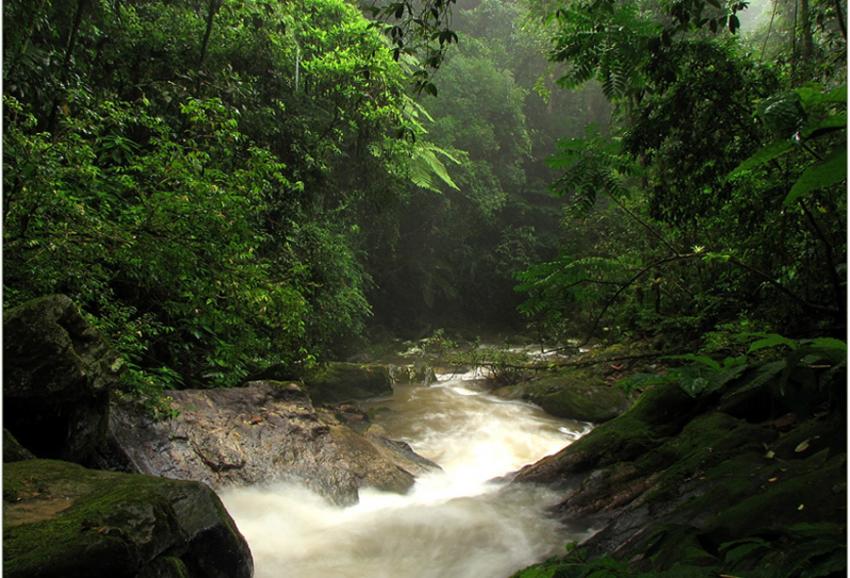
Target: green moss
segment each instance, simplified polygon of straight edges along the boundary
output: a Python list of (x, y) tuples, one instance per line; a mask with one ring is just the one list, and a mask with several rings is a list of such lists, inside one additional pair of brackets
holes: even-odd
[(777, 467), (776, 482), (764, 481), (753, 494), (735, 503), (719, 514), (711, 524), (712, 530), (720, 536), (739, 536), (766, 528), (781, 528), (800, 523), (831, 521), (838, 523), (846, 520), (846, 484), (838, 482), (844, 478), (846, 469), (846, 456), (839, 455), (828, 458), (821, 453), (793, 465), (787, 464), (783, 466), (787, 471), (783, 472), (781, 467)]
[(621, 414), (628, 408), (629, 402), (622, 390), (606, 383), (599, 373), (586, 368), (571, 368), (537, 380), (499, 389), (494, 392), (504, 398), (524, 399), (537, 404), (548, 413), (555, 416), (599, 423), (609, 420)]
[(388, 395), (392, 395), (392, 383), (387, 366), (382, 365), (366, 364), (343, 363), (333, 362), (310, 371), (302, 378), (312, 400), (317, 403), (335, 403)]
[[(195, 535), (226, 521), (225, 530), (237, 542), (241, 539), (228, 516), (213, 493), (201, 484), (136, 475), (90, 470), (74, 464), (48, 460), (30, 460), (5, 465), (3, 473), (4, 486), (13, 490), (4, 496), (3, 524), (4, 574), (12, 578), (28, 576), (134, 576), (171, 548), (185, 548)], [(176, 577), (182, 575), (170, 570), (153, 576)]]
[[(746, 455), (748, 461), (757, 460), (762, 463), (767, 463), (760, 456), (764, 451), (764, 444), (773, 439), (774, 435), (771, 431), (734, 418), (721, 412), (713, 412), (695, 418), (676, 436), (666, 443), (655, 452), (641, 458), (637, 464), (640, 469), (647, 472), (660, 471), (658, 460), (661, 455), (669, 466), (665, 468), (655, 488), (648, 493), (645, 500), (652, 501), (668, 498), (679, 493), (681, 485), (687, 481), (705, 476), (708, 469), (718, 464), (722, 468), (732, 460)], [(744, 471), (752, 471), (748, 466)]]
[(30, 459), (35, 457), (32, 453), (21, 445), (17, 440), (5, 427), (3, 430), (3, 462), (5, 463)]
[(140, 561), (125, 557), (124, 539), (133, 540), (133, 536), (122, 535), (126, 528), (131, 528), (121, 516), (131, 512), (130, 516), (146, 515), (141, 512), (159, 498), (156, 491), (160, 480), (138, 476), (115, 479), (113, 483), (92, 488), (100, 474), (75, 465), (54, 461), (34, 460), (7, 465), (4, 469), (4, 484), (11, 483), (16, 486), (18, 495), (34, 495), (45, 501), (57, 498), (45, 492), (45, 488), (64, 485), (66, 497), (72, 500), (70, 507), (59, 516), (8, 527), (6, 518), (12, 516), (8, 502), (4, 510), (4, 570), (9, 576), (28, 575), (42, 567), (75, 568), (80, 564), (79, 557), (81, 552), (97, 553), (99, 569), (126, 573)]
[(173, 556), (166, 556), (156, 560), (154, 563), (142, 570), (137, 578), (191, 578), (191, 574), (185, 564), (180, 558)]

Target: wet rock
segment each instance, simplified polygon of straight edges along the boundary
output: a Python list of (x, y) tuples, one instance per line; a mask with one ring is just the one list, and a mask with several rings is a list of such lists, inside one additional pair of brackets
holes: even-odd
[(342, 423), (330, 408), (315, 408), (306, 393), (299, 385), (292, 383), (262, 381), (252, 382), (241, 388), (209, 390), (188, 390), (168, 392), (179, 415), (164, 421), (154, 421), (142, 410), (126, 403), (113, 406), (110, 419), (110, 463), (128, 470), (171, 478), (198, 480), (217, 488), (233, 484), (248, 485), (285, 481), (298, 482), (339, 504), (356, 503), (358, 487), (369, 486), (388, 491), (405, 492), (413, 485), (414, 477), (403, 460), (394, 459), (385, 449)]
[(370, 427), (366, 432), (366, 436), (387, 458), (403, 467), (407, 471), (417, 476), (442, 469), (438, 464), (418, 454), (405, 442), (388, 438), (383, 433), (382, 428), (374, 427)]
[(4, 428), (3, 431), (3, 463), (7, 463), (12, 462), (30, 459), (34, 459), (35, 457), (31, 452), (22, 446), (8, 430)]
[(28, 302), (5, 313), (3, 326), (4, 400), (4, 426), (26, 447), (39, 457), (59, 458), (86, 464), (101, 444), (106, 431), (109, 392), (117, 382), (122, 366), (120, 358), (85, 320), (67, 296), (53, 295)]
[[(776, 403), (776, 414), (762, 408), (752, 415), (726, 413), (728, 391), (691, 398), (673, 383), (649, 389), (628, 412), (600, 426), (560, 452), (521, 470), (513, 480), (545, 484), (561, 492), (561, 500), (552, 512), (568, 525), (582, 519), (595, 533), (579, 547), (580, 553), (563, 563), (555, 561), (535, 569), (546, 575), (555, 575), (562, 567), (583, 576), (597, 568), (592, 560), (605, 557), (606, 568), (617, 567), (622, 575), (675, 570), (682, 576), (749, 575), (769, 567), (773, 575), (795, 576), (797, 567), (845, 569), (846, 511), (846, 451), (841, 414), (825, 414), (800, 422), (783, 415), (785, 408)], [(730, 548), (737, 545), (750, 548), (732, 556)], [(746, 389), (746, 383), (730, 385)]]
[(437, 380), (434, 368), (427, 365), (419, 364), (409, 364), (405, 365), (390, 365), (388, 367), (393, 384), (412, 385), (422, 385), (426, 386), (436, 382)]
[(573, 369), (531, 381), (495, 389), (494, 394), (507, 399), (521, 399), (534, 403), (553, 416), (597, 423), (605, 422), (623, 413), (631, 405), (628, 397), (616, 386), (599, 379), (589, 371), (584, 369)]
[(392, 394), (392, 380), (388, 366), (377, 364), (362, 364), (338, 362), (332, 362), (309, 371), (302, 378), (310, 397), (315, 403), (324, 404), (330, 404), (382, 396), (388, 396)]
[(27, 460), (5, 465), (3, 469), (3, 574), (10, 578), (64, 578), (104, 576), (135, 578), (250, 578), (254, 570), (250, 550), (214, 492), (203, 484), (87, 469), (75, 464), (50, 460)]

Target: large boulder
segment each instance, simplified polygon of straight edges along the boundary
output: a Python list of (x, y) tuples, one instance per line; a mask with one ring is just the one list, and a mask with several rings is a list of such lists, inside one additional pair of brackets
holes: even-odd
[(388, 366), (379, 364), (363, 364), (339, 362), (331, 362), (308, 371), (303, 377), (303, 381), (312, 400), (317, 403), (328, 404), (392, 395), (392, 386), (393, 380)]
[(551, 375), (534, 380), (496, 389), (494, 394), (507, 399), (520, 399), (534, 403), (551, 415), (558, 417), (600, 423), (612, 419), (623, 413), (630, 405), (629, 399), (619, 387), (602, 379), (597, 373), (585, 368), (577, 368), (559, 371), (556, 375)]
[(85, 320), (69, 298), (63, 295), (52, 295), (28, 302), (4, 313), (3, 366), (4, 426), (27, 448), (40, 457), (58, 458), (87, 464), (104, 439), (107, 423), (109, 391), (117, 381), (122, 368), (121, 359)]
[(232, 389), (169, 391), (177, 416), (163, 421), (152, 420), (142, 409), (124, 402), (113, 406), (110, 418), (110, 450), (106, 465), (121, 466), (131, 471), (180, 479), (200, 480), (216, 488), (231, 485), (247, 485), (286, 481), (301, 483), (336, 503), (347, 504), (357, 502), (358, 488), (368, 486), (388, 491), (405, 492), (415, 482), (409, 457), (398, 449), (399, 459), (394, 459), (386, 444), (369, 439), (343, 424), (331, 408), (316, 408), (301, 387), (294, 383), (259, 381)]
[(513, 480), (547, 485), (562, 494), (552, 513), (576, 530), (592, 534), (567, 560), (554, 560), (518, 576), (557, 575), (589, 575), (600, 568), (616, 568), (618, 575), (635, 575), (649, 572), (673, 576), (763, 575), (790, 576), (843, 576), (846, 568), (846, 427), (841, 409), (782, 415), (782, 404), (771, 404), (752, 413), (730, 403), (729, 398), (748, 394), (759, 385), (759, 367), (723, 391), (690, 396), (675, 384), (660, 385), (646, 392), (628, 412), (598, 427), (560, 452), (522, 469)]
[(251, 554), (247, 544), (214, 492), (203, 484), (87, 469), (75, 464), (50, 460), (27, 460), (4, 465), (3, 472), (3, 573), (7, 578), (80, 578), (97, 576), (123, 578), (251, 578), (253, 570)]
[(31, 452), (22, 446), (8, 430), (4, 428), (3, 431), (3, 463), (34, 459), (35, 457)]

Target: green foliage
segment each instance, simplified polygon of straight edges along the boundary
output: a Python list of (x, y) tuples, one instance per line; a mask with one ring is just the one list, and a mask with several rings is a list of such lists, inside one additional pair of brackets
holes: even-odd
[(548, 105), (531, 88), (536, 84), (555, 85), (541, 52), (541, 38), (514, 24), (523, 17), (523, 7), (498, 0), (488, 0), (473, 6), (460, 5), (454, 10), (452, 24), (462, 42), (449, 54), (432, 80), (439, 91), (439, 99), (422, 98), (420, 105), (407, 107), (414, 126), (413, 158), (408, 176), (421, 191), (410, 190), (407, 203), (396, 208), (398, 234), (382, 237), (383, 247), (369, 259), (375, 264), (369, 270), (377, 288), (370, 294), (378, 320), (410, 335), (429, 330), (436, 324), (449, 326), (486, 324), (503, 327), (520, 321), (512, 311), (518, 301), (512, 289), (513, 273), (552, 251), (559, 215), (554, 201), (545, 194), (549, 170), (531, 148), (545, 136), (547, 151), (563, 127), (579, 124)]
[[(846, 146), (834, 142), (835, 133), (846, 131), (846, 85), (829, 90), (821, 90), (816, 86), (811, 85), (789, 92), (780, 94), (768, 100), (761, 115), (763, 121), (780, 139), (763, 147), (739, 165), (729, 176), (735, 178), (796, 151), (800, 152), (799, 156), (811, 156), (817, 161), (807, 166), (797, 178), (783, 201), (784, 206), (791, 206), (800, 199), (819, 189), (828, 188), (846, 180), (846, 165), (847, 155)], [(816, 150), (823, 146), (831, 148), (824, 159)]]
[[(171, 388), (201, 378), (210, 383), (232, 383), (244, 376), (256, 355), (280, 355), (304, 336), (298, 320), (305, 312), (304, 299), (298, 292), (268, 277), (269, 263), (259, 255), (266, 240), (260, 224), (267, 200), (276, 186), (286, 183), (280, 163), (242, 137), (221, 101), (189, 101), (181, 107), (185, 129), (180, 143), (172, 139), (168, 125), (151, 110), (114, 101), (92, 102), (89, 94), (77, 94), (74, 101), (86, 104), (84, 119), (68, 119), (61, 137), (46, 147), (47, 135), (31, 131), (32, 121), (18, 102), (7, 98), (7, 111), (17, 111), (7, 126), (5, 157), (7, 201), (4, 219), (4, 242), (8, 250), (6, 285), (13, 301), (51, 292), (67, 292), (94, 316), (129, 360), (129, 385), (147, 392), (156, 382)], [(19, 167), (13, 160), (34, 147), (42, 148), (39, 165)], [(137, 142), (124, 135), (147, 132), (145, 141)]]
[(585, 216), (596, 206), (599, 193), (603, 193), (610, 198), (619, 199), (627, 195), (623, 181), (631, 171), (627, 159), (620, 154), (618, 143), (603, 138), (596, 132), (589, 131), (588, 137), (584, 139), (559, 140), (557, 153), (549, 158), (547, 162), (551, 168), (563, 171), (562, 175), (552, 186), (553, 192), (567, 199), (567, 210), (574, 216)]
[[(408, 112), (404, 71), (381, 36), (354, 6), (342, 0), (228, 2), (62, 3), (49, 0), (32, 5), (15, 1), (4, 7), (5, 56), (4, 61), (4, 246), (6, 250), (5, 306), (49, 292), (69, 293), (114, 341), (128, 362), (127, 389), (156, 397), (164, 388), (237, 384), (263, 364), (306, 364), (362, 330), (371, 310), (365, 296), (370, 281), (364, 252), (373, 247), (362, 226), (374, 222), (375, 204), (389, 207), (402, 196), (399, 190), (418, 161), (420, 177), (451, 184), (443, 159), (452, 160), (452, 153), (428, 143)], [(419, 137), (415, 143), (395, 136), (412, 132)]]
[[(539, 7), (552, 29), (552, 58), (566, 65), (564, 83), (572, 87), (596, 78), (617, 110), (612, 134), (564, 140), (549, 165), (562, 172), (552, 189), (567, 199), (560, 260), (534, 266), (520, 276), (518, 290), (528, 295), (521, 311), (546, 319), (548, 333), (574, 334), (582, 329), (609, 338), (619, 335), (657, 336), (660, 342), (682, 342), (743, 316), (763, 325), (795, 334), (842, 334), (845, 323), (845, 200), (839, 184), (846, 179), (846, 91), (839, 71), (826, 83), (788, 83), (783, 68), (754, 58), (749, 47), (720, 30), (736, 31), (742, 3), (672, 2), (658, 6), (641, 3), (580, 2)], [(625, 258), (634, 268), (585, 279), (573, 274), (586, 259), (609, 259)], [(576, 322), (595, 305), (589, 325)], [(600, 240), (600, 227), (605, 229), (609, 238)]]
[[(618, 385), (628, 392), (662, 383), (675, 383), (693, 398), (720, 390), (750, 371), (744, 385), (734, 390), (734, 396), (767, 386), (774, 386), (783, 395), (793, 370), (800, 368), (809, 368), (825, 364), (825, 368), (838, 368), (846, 366), (847, 348), (845, 341), (825, 337), (810, 339), (794, 340), (775, 334), (741, 333), (741, 342), (750, 341), (749, 346), (744, 354), (724, 357), (718, 360), (708, 354), (688, 354), (668, 356), (661, 358), (675, 362), (690, 362), (685, 365), (672, 367), (662, 374), (637, 373), (623, 380)], [(765, 351), (781, 349), (787, 350), (779, 355), (774, 354), (765, 358)]]
[(816, 190), (832, 186), (846, 181), (847, 167), (847, 151), (845, 146), (832, 152), (824, 161), (805, 169), (801, 175), (794, 184), (783, 202), (786, 206), (790, 206), (799, 199)]

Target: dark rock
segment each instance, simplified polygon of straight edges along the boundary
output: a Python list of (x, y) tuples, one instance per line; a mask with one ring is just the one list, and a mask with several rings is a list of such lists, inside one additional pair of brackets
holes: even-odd
[(4, 490), (3, 511), (3, 571), (8, 578), (78, 578), (100, 576), (123, 578), (250, 578), (254, 570), (250, 550), (215, 493), (203, 484), (88, 469), (66, 462), (47, 460), (28, 460), (5, 465), (3, 473)]
[(703, 404), (689, 396), (673, 383), (656, 387), (646, 392), (629, 411), (615, 419), (601, 425), (574, 443), (560, 451), (520, 470), (515, 479), (521, 481), (561, 485), (568, 485), (576, 475), (582, 475), (593, 468), (633, 460), (658, 446), (663, 438), (675, 434), (694, 416), (699, 414), (703, 408)]
[(597, 423), (605, 422), (618, 416), (628, 409), (630, 403), (628, 398), (621, 389), (601, 379), (587, 369), (571, 369), (535, 380), (496, 389), (493, 394), (509, 399), (521, 399), (534, 403), (553, 416)]
[(85, 320), (67, 296), (53, 295), (28, 302), (5, 313), (4, 318), (4, 425), (26, 447), (40, 457), (59, 458), (86, 464), (103, 441), (106, 430), (109, 391), (117, 382), (122, 366), (121, 359)]
[[(645, 572), (683, 576), (754, 575), (752, 571), (772, 568), (771, 575), (799, 575), (794, 568), (811, 563), (837, 570), (846, 569), (846, 460), (843, 419), (839, 412), (800, 421), (759, 409), (755, 415), (729, 415), (728, 397), (724, 392), (691, 398), (673, 383), (651, 389), (628, 412), (600, 426), (560, 452), (521, 470), (513, 480), (547, 484), (561, 492), (561, 500), (552, 512), (567, 524), (584, 519), (595, 531), (580, 547), (576, 556), (542, 565), (535, 570), (545, 575), (560, 575), (561, 568), (586, 576), (598, 567), (593, 560), (608, 555), (604, 564), (617, 565), (622, 576)], [(750, 548), (732, 557), (730, 548), (736, 544)]]
[(113, 405), (110, 420), (111, 463), (105, 464), (143, 473), (173, 478), (203, 481), (213, 487), (260, 484), (281, 481), (298, 482), (339, 504), (356, 503), (358, 487), (369, 486), (388, 491), (405, 492), (412, 486), (414, 479), (404, 460), (394, 458), (384, 449), (342, 423), (331, 409), (315, 408), (302, 388), (294, 383), (267, 382), (250, 382), (243, 388), (207, 390), (186, 390), (169, 392), (178, 416), (164, 421), (154, 421), (142, 409), (126, 403)]
[(332, 362), (311, 370), (304, 375), (303, 380), (310, 397), (315, 403), (324, 404), (330, 404), (375, 397), (388, 396), (392, 394), (392, 379), (387, 365), (373, 364), (361, 364), (338, 362)]
[(22, 446), (8, 430), (4, 428), (3, 431), (3, 462), (6, 463), (30, 459), (34, 459), (35, 457), (31, 452)]

